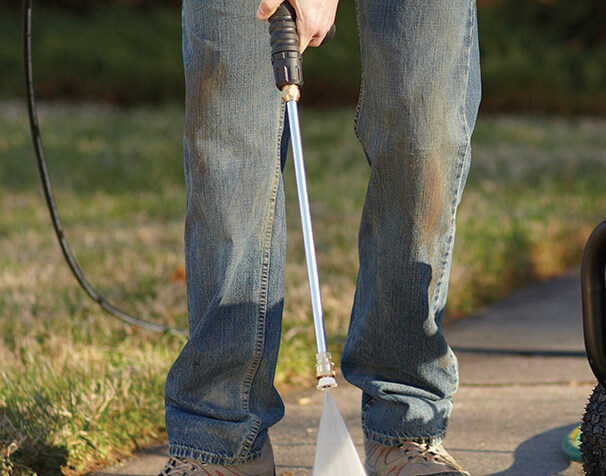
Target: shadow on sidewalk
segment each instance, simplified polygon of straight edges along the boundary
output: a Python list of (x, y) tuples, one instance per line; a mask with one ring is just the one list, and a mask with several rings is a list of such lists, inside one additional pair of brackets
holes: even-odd
[(91, 473), (86, 476), (143, 476), (158, 475), (168, 460), (168, 445), (164, 444), (143, 450), (138, 456), (127, 461), (123, 467), (116, 466), (112, 468)]
[(579, 425), (580, 421), (579, 422), (553, 429), (536, 435), (520, 444), (516, 449), (514, 453), (514, 462), (512, 466), (506, 470), (496, 473), (492, 473), (485, 476), (527, 476), (531, 474), (534, 476), (551, 476), (556, 475), (570, 467), (571, 463), (564, 454), (561, 448), (562, 441), (571, 431)]

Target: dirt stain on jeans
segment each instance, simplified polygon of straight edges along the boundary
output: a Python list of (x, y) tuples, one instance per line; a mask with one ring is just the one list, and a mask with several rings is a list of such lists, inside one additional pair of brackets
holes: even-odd
[(186, 106), (188, 110), (186, 115), (187, 119), (185, 126), (186, 139), (193, 144), (198, 134), (206, 135), (202, 128), (207, 122), (207, 115), (211, 113), (209, 109), (213, 93), (225, 83), (227, 72), (225, 64), (221, 61), (219, 52), (210, 41), (203, 41), (197, 56), (190, 61), (198, 61), (199, 65), (189, 65), (186, 69)]
[(442, 157), (441, 151), (436, 150), (429, 153), (426, 157), (423, 164), (424, 172), (423, 171), (424, 183), (423, 185), (421, 215), (419, 225), (420, 238), (424, 243), (434, 241), (433, 234), (442, 232), (441, 227), (442, 217), (445, 211), (444, 196), (444, 174), (439, 162)]

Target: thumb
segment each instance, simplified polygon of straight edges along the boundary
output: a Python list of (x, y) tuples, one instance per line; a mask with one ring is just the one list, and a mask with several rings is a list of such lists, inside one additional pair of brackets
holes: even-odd
[(283, 2), (285, 0), (262, 0), (259, 6), (257, 11), (256, 16), (259, 20), (267, 20), (277, 9)]

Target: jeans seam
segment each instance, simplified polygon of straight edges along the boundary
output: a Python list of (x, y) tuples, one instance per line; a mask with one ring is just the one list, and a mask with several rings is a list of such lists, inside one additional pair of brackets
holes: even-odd
[(241, 450), (237, 457), (238, 461), (242, 464), (246, 462), (246, 459), (241, 459), (242, 455), (251, 455), (253, 460), (255, 457), (251, 451), (253, 445), (258, 435), (259, 430), (262, 422), (259, 418), (255, 418), (255, 422), (251, 427), (249, 432), (242, 445)]
[[(280, 141), (284, 120), (284, 106), (280, 110), (278, 133), (277, 148), (271, 193), (264, 220), (264, 235), (261, 262), (261, 271), (258, 303), (257, 326), (256, 340), (252, 363), (244, 381), (244, 388), (242, 394), (242, 404), (246, 412), (250, 414), (250, 395), (253, 382), (257, 374), (262, 358), (265, 341), (265, 321), (267, 314), (267, 306), (269, 286), (269, 271), (271, 259), (271, 251), (272, 233), (275, 216), (275, 209), (277, 198), (281, 168), (280, 159)], [(257, 418), (243, 444), (241, 454), (247, 454), (254, 443), (262, 422)]]
[(466, 53), (467, 57), (466, 73), (464, 82), (465, 86), (465, 92), (461, 108), (462, 122), (466, 139), (468, 145), (467, 149), (469, 149), (469, 144), (471, 140), (471, 134), (469, 124), (467, 120), (467, 116), (465, 113), (465, 107), (468, 93), (469, 77), (471, 66), (471, 51), (473, 43), (473, 36), (476, 23), (476, 8), (474, 8), (475, 0), (470, 0), (470, 10), (471, 8), (469, 19), (470, 25), (468, 37), (468, 45)]
[[(354, 132), (361, 145), (362, 143), (359, 133), (359, 121), (361, 114), (361, 110), (364, 104), (364, 86), (365, 80), (364, 67), (361, 67), (360, 82), (359, 96), (354, 115)], [(358, 0), (355, 0), (354, 3), (356, 10), (356, 21), (358, 30), (359, 46), (360, 52), (362, 49), (362, 44), (360, 24), (360, 20), (359, 7)], [(364, 151), (368, 161), (370, 163), (369, 155)]]
[(468, 20), (470, 24), (469, 31), (467, 38), (467, 46), (466, 50), (467, 60), (464, 85), (465, 85), (465, 91), (462, 99), (460, 112), (464, 131), (465, 141), (464, 150), (458, 149), (459, 161), (457, 165), (458, 168), (456, 177), (457, 183), (454, 192), (454, 197), (451, 203), (451, 218), (449, 226), (449, 233), (448, 238), (444, 245), (446, 248), (444, 252), (440, 269), (440, 273), (434, 293), (431, 312), (435, 314), (436, 307), (440, 299), (442, 286), (446, 272), (446, 268), (449, 261), (448, 258), (450, 248), (454, 239), (454, 226), (456, 222), (456, 211), (458, 198), (460, 194), (462, 186), (463, 168), (465, 160), (469, 153), (471, 140), (469, 126), (465, 112), (465, 108), (468, 92), (469, 76), (471, 61), (471, 52), (473, 40), (474, 24), (474, 11), (473, 4), (475, 0), (470, 0), (470, 13)]

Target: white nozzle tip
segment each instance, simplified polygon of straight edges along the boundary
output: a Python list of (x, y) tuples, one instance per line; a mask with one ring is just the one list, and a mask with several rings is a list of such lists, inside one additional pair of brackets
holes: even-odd
[(334, 377), (321, 377), (318, 382), (317, 387), (318, 390), (322, 390), (322, 391), (337, 387), (337, 383)]

